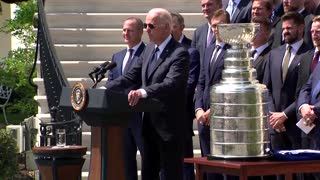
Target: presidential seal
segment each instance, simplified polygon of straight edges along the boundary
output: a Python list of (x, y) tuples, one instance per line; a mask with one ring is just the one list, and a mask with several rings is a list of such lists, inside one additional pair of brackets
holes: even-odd
[(86, 90), (83, 84), (81, 83), (76, 83), (73, 87), (71, 93), (71, 102), (72, 106), (75, 110), (79, 111), (83, 109), (86, 103), (87, 98), (86, 95)]

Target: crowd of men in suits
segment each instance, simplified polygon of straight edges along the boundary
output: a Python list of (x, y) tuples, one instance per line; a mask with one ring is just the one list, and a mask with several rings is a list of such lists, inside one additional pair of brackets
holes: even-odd
[[(128, 94), (128, 101), (131, 106), (136, 105), (141, 98), (157, 98), (166, 106), (165, 110), (161, 112), (143, 113), (134, 114), (126, 132), (125, 143), (126, 179), (138, 180), (136, 154), (139, 149), (142, 159), (142, 180), (160, 179), (165, 180), (194, 179), (194, 168), (192, 164), (183, 164), (183, 158), (193, 157), (193, 119), (197, 120), (201, 152), (202, 157), (210, 154), (210, 87), (220, 82), (224, 65), (224, 56), (230, 45), (223, 42), (219, 37), (217, 26), (222, 23), (247, 23), (252, 22), (260, 24), (260, 31), (251, 43), (253, 66), (257, 72), (257, 80), (266, 85), (269, 91), (269, 130), (272, 150), (310, 148), (320, 150), (320, 126), (318, 117), (320, 113), (320, 66), (317, 66), (319, 60), (320, 38), (320, 0), (200, 0), (201, 9), (207, 22), (195, 30), (192, 40), (188, 39), (183, 33), (185, 25), (183, 17), (178, 13), (171, 13), (161, 8), (154, 8), (149, 11), (144, 22), (138, 18), (130, 17), (124, 21), (122, 35), (127, 48), (113, 55), (112, 60), (116, 62), (118, 66), (109, 72), (106, 88), (123, 91)], [(295, 125), (301, 117), (305, 120), (306, 125), (317, 125), (309, 134), (303, 132)], [(228, 177), (217, 174), (205, 174), (207, 180), (234, 179), (234, 177)], [(148, 35), (150, 42), (146, 45), (142, 41), (143, 27)], [(318, 175), (308, 175), (305, 179), (319, 179)], [(264, 177), (264, 179), (273, 179), (276, 177)]]

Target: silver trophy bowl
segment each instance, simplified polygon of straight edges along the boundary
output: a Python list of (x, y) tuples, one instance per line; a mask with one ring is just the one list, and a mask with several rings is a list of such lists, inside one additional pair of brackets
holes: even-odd
[(256, 78), (256, 71), (252, 66), (251, 50), (248, 45), (253, 39), (259, 31), (259, 24), (248, 23), (242, 24), (218, 24), (218, 30), (220, 39), (226, 43), (230, 44), (231, 48), (227, 50), (224, 59), (224, 69), (222, 75), (222, 79), (220, 83), (212, 86), (210, 94), (210, 110), (211, 114), (210, 121), (210, 153), (209, 158), (222, 158), (226, 159), (233, 158), (258, 158), (268, 156), (267, 151), (269, 148), (268, 123), (267, 108), (268, 103), (267, 98), (267, 89), (265, 85), (259, 84)]
[(254, 38), (257, 34), (260, 28), (260, 25), (256, 23), (238, 23), (236, 24), (219, 24), (218, 27), (219, 36), (224, 42), (230, 44), (232, 47), (241, 45), (240, 46), (249, 44)]

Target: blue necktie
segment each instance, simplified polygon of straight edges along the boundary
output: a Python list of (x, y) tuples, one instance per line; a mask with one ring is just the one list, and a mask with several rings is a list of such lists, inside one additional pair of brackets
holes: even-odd
[(160, 50), (158, 49), (160, 48), (156, 47), (153, 53), (149, 62), (148, 67), (147, 73), (148, 77), (150, 76), (155, 66), (157, 59), (157, 52)]

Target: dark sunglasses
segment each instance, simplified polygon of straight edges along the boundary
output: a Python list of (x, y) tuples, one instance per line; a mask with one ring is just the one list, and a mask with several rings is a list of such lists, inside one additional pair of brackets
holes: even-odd
[(143, 23), (145, 30), (148, 26), (149, 28), (150, 29), (154, 29), (155, 27), (155, 25), (151, 24), (144, 23), (144, 25)]

